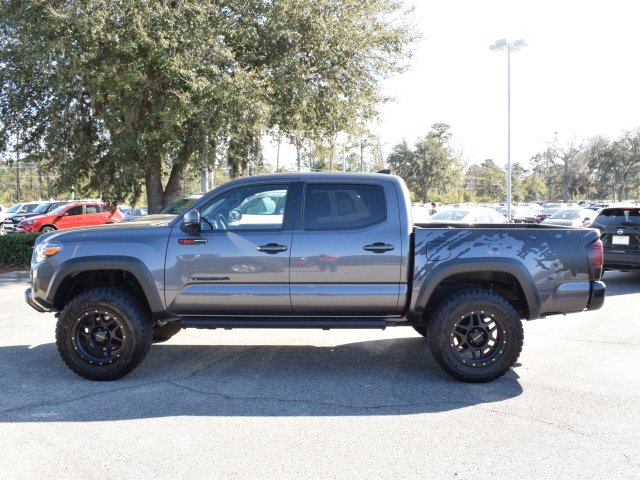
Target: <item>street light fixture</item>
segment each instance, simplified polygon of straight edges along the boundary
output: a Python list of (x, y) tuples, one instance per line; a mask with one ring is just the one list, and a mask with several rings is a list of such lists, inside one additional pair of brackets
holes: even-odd
[(514, 41), (513, 44), (509, 43), (506, 39), (496, 40), (495, 44), (489, 47), (491, 51), (498, 52), (506, 49), (508, 53), (508, 154), (507, 177), (507, 218), (510, 223), (511, 219), (511, 167), (510, 148), (511, 144), (510, 125), (510, 53), (520, 51), (521, 48), (527, 46), (523, 39)]

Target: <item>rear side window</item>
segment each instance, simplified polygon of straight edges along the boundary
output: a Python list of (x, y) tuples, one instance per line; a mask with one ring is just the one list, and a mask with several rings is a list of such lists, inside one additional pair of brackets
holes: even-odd
[(602, 212), (595, 221), (597, 223), (604, 226), (612, 226), (631, 225), (633, 224), (640, 225), (640, 210), (631, 208), (630, 209), (624, 208), (619, 209), (609, 209)]
[(328, 184), (307, 184), (304, 201), (303, 226), (304, 230), (325, 230), (363, 228), (382, 222), (386, 219), (386, 204), (384, 191), (382, 187), (373, 185)]
[(100, 213), (100, 206), (98, 205), (87, 205), (86, 208), (86, 214), (95, 214)]

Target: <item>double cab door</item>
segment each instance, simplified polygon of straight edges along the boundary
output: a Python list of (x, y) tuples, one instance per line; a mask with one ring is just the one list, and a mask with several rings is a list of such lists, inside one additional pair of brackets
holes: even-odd
[(257, 316), (387, 316), (396, 313), (400, 291), (401, 249), (401, 231), (398, 210), (398, 196), (392, 182), (304, 181), (291, 180), (284, 183), (269, 183), (240, 186), (222, 192), (198, 208), (201, 218), (200, 230), (193, 232), (184, 232), (179, 224), (174, 227), (168, 245), (165, 276), (165, 294), (169, 310), (178, 315)]

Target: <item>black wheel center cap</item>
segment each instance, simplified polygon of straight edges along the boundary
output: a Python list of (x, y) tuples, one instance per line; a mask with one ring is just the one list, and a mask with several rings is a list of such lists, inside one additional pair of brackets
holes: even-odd
[(94, 330), (93, 335), (94, 340), (98, 343), (101, 344), (106, 342), (109, 338), (109, 333), (106, 329), (102, 328), (97, 328), (99, 329)]
[(469, 332), (468, 337), (468, 342), (475, 347), (480, 347), (486, 343), (488, 337), (486, 333), (483, 329), (479, 328), (474, 328)]

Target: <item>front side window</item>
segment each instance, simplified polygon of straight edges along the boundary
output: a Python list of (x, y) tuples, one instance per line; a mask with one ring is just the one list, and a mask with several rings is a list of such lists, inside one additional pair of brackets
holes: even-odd
[(268, 230), (279, 229), (283, 227), (287, 201), (288, 187), (284, 185), (259, 185), (239, 188), (226, 192), (216, 197), (201, 209), (201, 230)]
[(305, 191), (303, 221), (303, 229), (308, 230), (343, 229), (362, 228), (374, 225), (386, 220), (386, 202), (383, 188), (375, 185), (325, 184), (308, 184)]
[(83, 213), (83, 206), (81, 205), (77, 206), (75, 206), (71, 208), (70, 208), (65, 212), (69, 215), (67, 216), (73, 216), (82, 215)]

